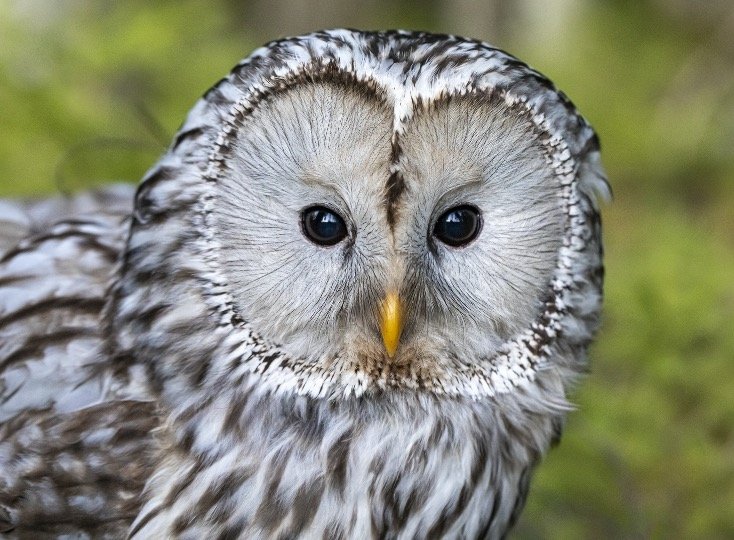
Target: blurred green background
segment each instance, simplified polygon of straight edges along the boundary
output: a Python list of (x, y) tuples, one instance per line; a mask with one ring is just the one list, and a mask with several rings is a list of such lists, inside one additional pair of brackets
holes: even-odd
[(605, 323), (591, 354), (592, 371), (573, 398), (579, 410), (571, 414), (563, 440), (538, 471), (525, 512), (513, 538), (734, 538), (734, 1), (676, 0), (607, 1), (558, 0), (412, 1), (370, 0), (332, 4), (322, 0), (202, 1), (0, 0), (0, 196), (72, 192), (112, 180), (136, 181), (164, 149), (194, 101), (254, 47), (276, 37), (326, 27), (429, 29), (481, 38), (511, 52), (549, 76), (570, 97), (598, 131), (616, 201), (603, 209), (607, 272)]

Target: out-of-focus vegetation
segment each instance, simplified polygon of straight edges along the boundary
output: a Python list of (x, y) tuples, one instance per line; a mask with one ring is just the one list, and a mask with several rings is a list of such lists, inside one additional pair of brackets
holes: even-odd
[(490, 41), (522, 58), (554, 80), (574, 101), (600, 133), (605, 163), (615, 192), (615, 202), (604, 209), (607, 273), (605, 325), (591, 354), (592, 371), (574, 396), (580, 410), (571, 415), (563, 441), (540, 468), (515, 538), (734, 538), (734, 4), (729, 0), (668, 0), (614, 1), (548, 0), (428, 2), (373, 0), (329, 6), (312, 0), (239, 3), (231, 0), (148, 2), (6, 0), (0, 4), (0, 195), (25, 195), (77, 190), (110, 180), (136, 180), (163, 150), (188, 109), (205, 90), (262, 41), (319, 27), (348, 26), (367, 28), (409, 27), (467, 34)]

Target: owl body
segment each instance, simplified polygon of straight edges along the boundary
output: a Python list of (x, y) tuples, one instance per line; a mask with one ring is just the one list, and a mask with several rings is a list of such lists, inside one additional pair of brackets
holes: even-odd
[(0, 266), (0, 391), (3, 417), (0, 432), (0, 525), (12, 536), (79, 534), (91, 537), (334, 538), (392, 537), (498, 538), (504, 535), (521, 510), (534, 466), (561, 432), (569, 385), (584, 370), (586, 349), (599, 320), (602, 272), (597, 193), (606, 191), (595, 133), (546, 79), (512, 57), (479, 42), (422, 33), (331, 31), (273, 42), (242, 62), (196, 104), (167, 153), (148, 173), (135, 194), (120, 187), (65, 202), (7, 206)]

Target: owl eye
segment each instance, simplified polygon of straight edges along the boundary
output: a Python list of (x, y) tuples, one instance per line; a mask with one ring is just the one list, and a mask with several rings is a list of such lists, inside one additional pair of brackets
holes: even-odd
[(433, 234), (437, 239), (446, 244), (453, 247), (458, 247), (466, 245), (476, 238), (481, 228), (481, 217), (479, 211), (474, 206), (462, 205), (448, 210), (439, 217), (434, 226)]
[(331, 246), (337, 244), (347, 236), (347, 229), (344, 221), (338, 214), (331, 210), (322, 206), (314, 206), (306, 208), (302, 212), (302, 226), (305, 236), (314, 243), (324, 246)]

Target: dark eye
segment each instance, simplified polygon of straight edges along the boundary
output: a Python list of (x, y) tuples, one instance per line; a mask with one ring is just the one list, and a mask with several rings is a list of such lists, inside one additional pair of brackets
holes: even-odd
[(446, 244), (455, 247), (463, 246), (475, 239), (481, 228), (481, 219), (479, 211), (474, 207), (466, 205), (450, 209), (441, 215), (436, 222), (434, 226), (433, 234), (437, 239)]
[(313, 242), (319, 245), (326, 246), (331, 246), (336, 244), (342, 240), (347, 236), (347, 230), (343, 219), (333, 211), (327, 208), (320, 206), (314, 206), (303, 209), (302, 216), (302, 225), (305, 236)]

